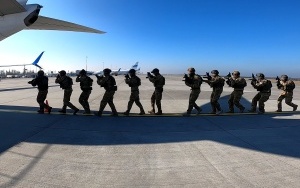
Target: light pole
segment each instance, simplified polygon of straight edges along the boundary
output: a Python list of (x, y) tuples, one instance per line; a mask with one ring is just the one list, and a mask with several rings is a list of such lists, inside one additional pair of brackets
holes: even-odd
[(86, 72), (87, 70), (87, 59), (88, 57), (86, 55)]

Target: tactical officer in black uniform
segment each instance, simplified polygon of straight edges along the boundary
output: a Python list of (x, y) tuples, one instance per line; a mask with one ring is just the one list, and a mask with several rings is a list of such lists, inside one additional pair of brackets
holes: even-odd
[(107, 68), (103, 70), (104, 76), (97, 76), (97, 83), (102, 87), (104, 87), (105, 91), (103, 98), (101, 101), (98, 113), (95, 114), (98, 116), (102, 116), (103, 111), (107, 104), (108, 103), (111, 108), (112, 112), (112, 116), (118, 116), (118, 115), (117, 111), (113, 102), (113, 97), (115, 93), (117, 90), (116, 82), (113, 76), (110, 75), (111, 71), (111, 70)]
[(142, 105), (140, 101), (139, 94), (139, 88), (137, 88), (141, 85), (141, 81), (139, 77), (137, 76), (136, 75), (136, 70), (132, 69), (130, 69), (128, 73), (130, 74), (125, 75), (125, 82), (131, 89), (131, 93), (130, 98), (128, 104), (127, 111), (123, 113), (125, 114), (123, 115), (129, 115), (129, 113), (131, 109), (134, 102), (135, 102), (138, 107), (140, 108), (140, 112), (139, 115), (144, 115), (145, 113), (145, 112)]
[(188, 72), (189, 73), (184, 75), (184, 80), (186, 85), (191, 88), (191, 92), (189, 98), (189, 103), (187, 111), (183, 116), (190, 116), (192, 110), (194, 107), (197, 111), (197, 114), (201, 114), (199, 113), (203, 110), (196, 104), (196, 100), (197, 100), (201, 90), (201, 85), (203, 81), (201, 76), (200, 76), (195, 73), (195, 69), (191, 67), (191, 68), (187, 69)]
[(80, 85), (82, 92), (79, 98), (79, 102), (83, 107), (85, 111), (83, 114), (90, 114), (90, 108), (88, 100), (92, 90), (93, 79), (92, 79), (88, 76), (87, 75), (85, 70), (83, 68), (79, 73), (79, 74), (76, 79), (76, 82), (80, 82)]
[(209, 77), (208, 80), (204, 80), (205, 82), (209, 84), (212, 89), (213, 87), (212, 95), (211, 93), (210, 101), (212, 109), (211, 114), (216, 114), (218, 115), (222, 113), (222, 110), (220, 105), (218, 101), (223, 91), (223, 88), (225, 81), (220, 75), (219, 77), (219, 71), (217, 70), (212, 70), (211, 73), (212, 76)]
[(38, 70), (38, 75), (34, 80), (27, 82), (33, 86), (38, 86), (38, 92), (37, 99), (36, 99), (40, 107), (40, 108), (37, 112), (40, 114), (44, 114), (44, 110), (45, 108), (47, 109), (49, 114), (51, 113), (52, 107), (44, 103), (45, 100), (47, 96), (48, 90), (48, 77), (44, 76), (44, 71), (40, 70), (39, 72)]
[[(162, 100), (163, 87), (165, 84), (165, 78), (159, 73), (159, 69), (155, 68), (156, 69), (153, 69), (151, 73), (155, 74), (154, 75), (154, 76), (148, 72), (147, 74), (147, 78), (149, 78), (149, 81), (153, 83), (155, 88), (155, 90), (152, 95), (151, 99), (151, 103), (152, 109), (149, 111), (147, 111), (151, 114), (160, 115), (162, 115), (161, 98)], [(155, 102), (158, 110), (155, 114)]]
[(271, 95), (271, 92), (272, 84), (270, 80), (265, 79), (265, 75), (262, 73), (257, 73), (255, 79), (252, 79), (251, 84), (257, 91), (259, 91), (254, 97), (252, 100), (251, 109), (249, 112), (256, 112), (257, 103), (258, 103), (259, 109), (259, 113), (265, 113), (265, 105), (264, 103), (268, 100)]
[(59, 111), (60, 113), (65, 114), (66, 112), (66, 108), (67, 106), (71, 108), (74, 112), (73, 111), (73, 115), (77, 115), (76, 114), (79, 110), (78, 108), (73, 105), (70, 101), (71, 96), (73, 91), (72, 87), (73, 83), (72, 78), (66, 75), (66, 71), (62, 70), (63, 71), (60, 71), (56, 78), (55, 83), (59, 83), (61, 88), (64, 90), (64, 94), (63, 105), (62, 109)]

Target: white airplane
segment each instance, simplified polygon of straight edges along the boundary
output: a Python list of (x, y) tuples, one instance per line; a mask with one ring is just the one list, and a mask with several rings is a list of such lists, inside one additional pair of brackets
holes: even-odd
[(25, 29), (34, 30), (57, 30), (66, 31), (85, 32), (102, 34), (106, 32), (72, 23), (47, 17), (39, 16), (40, 10), (42, 6), (38, 4), (27, 4), (27, 0), (0, 0), (0, 41), (1, 41), (10, 36), (20, 31)]
[(136, 62), (130, 69), (126, 69), (122, 70), (121, 68), (117, 70), (112, 70), (111, 75), (115, 75), (116, 76), (120, 75), (124, 75), (128, 74), (129, 70), (132, 69), (136, 70), (138, 73), (140, 71), (140, 67), (138, 70), (138, 63), (140, 62)]
[[(135, 69), (137, 73), (141, 70), (139, 69), (141, 68), (137, 69), (138, 65), (139, 62), (137, 62), (129, 69), (123, 70), (122, 71), (120, 67), (118, 70), (112, 70), (110, 74), (113, 75), (117, 76), (120, 75), (124, 75), (128, 74), (129, 70), (131, 69)], [(103, 71), (96, 71), (98, 72), (94, 72), (93, 75), (103, 75)]]
[[(100, 71), (94, 72), (93, 71), (93, 75), (103, 75), (103, 70)], [(114, 75), (112, 70), (110, 74), (110, 75)], [(120, 68), (119, 70), (121, 70)], [(118, 71), (118, 70), (117, 69), (117, 71)]]
[(24, 64), (10, 65), (1, 65), (0, 67), (9, 67), (20, 66), (24, 66), (24, 70), (25, 70), (25, 66), (29, 65), (33, 65), (41, 69), (43, 68), (37, 64), (39, 63), (39, 62), (41, 58), (44, 53), (43, 51), (36, 59), (33, 63), (29, 64)]

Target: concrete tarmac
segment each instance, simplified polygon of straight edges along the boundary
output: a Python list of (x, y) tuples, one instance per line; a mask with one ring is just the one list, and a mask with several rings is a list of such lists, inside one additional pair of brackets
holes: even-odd
[[(81, 110), (76, 117), (72, 115), (72, 110), (68, 109), (68, 115), (60, 115), (56, 112), (62, 107), (63, 92), (54, 82), (54, 78), (50, 78), (50, 86), (48, 96), (49, 104), (54, 108), (52, 114), (41, 115), (36, 113), (38, 105), (36, 101), (37, 89), (32, 87), (27, 83), (30, 79), (8, 79), (0, 81), (0, 188), (9, 187), (90, 187), (223, 187), (300, 187), (300, 112), (291, 112), (292, 108), (283, 103), (283, 109), (286, 113), (273, 113), (277, 108), (277, 98), (280, 92), (273, 81), (272, 97), (266, 103), (266, 115), (224, 115), (218, 116), (204, 115), (181, 118), (180, 114), (186, 112), (190, 90), (183, 84), (181, 76), (168, 75), (166, 79), (166, 84), (164, 88), (162, 106), (165, 116), (161, 117), (146, 116), (140, 117), (136, 115), (132, 117), (109, 117), (110, 109), (107, 105), (104, 117), (81, 115), (82, 109), (78, 101), (80, 92), (79, 84), (74, 82), (73, 91), (71, 102)], [(118, 90), (115, 95), (114, 101), (119, 112), (125, 112), (131, 90), (124, 82), (124, 76), (116, 76)], [(150, 100), (153, 90), (153, 85), (146, 79), (144, 75), (140, 75), (142, 82), (140, 89), (140, 95), (141, 101), (146, 111), (150, 110)], [(204, 83), (197, 104), (202, 107), (204, 114), (211, 111), (209, 101), (211, 89), (208, 85)], [(96, 83), (93, 76), (94, 82), (93, 90), (89, 100), (92, 111), (97, 111), (104, 92)], [(251, 101), (256, 92), (248, 82), (242, 102), (246, 109), (250, 109)], [(233, 89), (225, 86), (220, 102), (224, 111), (228, 110), (227, 99)], [(294, 103), (300, 104), (300, 85), (298, 82), (294, 94)], [(139, 109), (134, 105), (131, 112), (138, 113)]]

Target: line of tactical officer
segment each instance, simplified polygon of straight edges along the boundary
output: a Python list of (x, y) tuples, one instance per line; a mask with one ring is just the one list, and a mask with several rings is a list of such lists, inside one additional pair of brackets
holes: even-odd
[[(247, 85), (246, 80), (240, 76), (240, 71), (234, 71), (230, 73), (224, 78), (219, 75), (219, 70), (212, 70), (210, 75), (208, 71), (203, 78), (197, 74), (194, 68), (188, 68), (188, 74), (184, 74), (184, 80), (186, 85), (192, 89), (189, 98), (189, 102), (187, 112), (182, 115), (189, 116), (194, 108), (197, 110), (197, 114), (201, 113), (202, 109), (195, 103), (201, 91), (201, 86), (203, 82), (207, 83), (213, 89), (210, 98), (210, 102), (212, 110), (211, 113), (217, 115), (223, 112), (218, 101), (223, 91), (223, 88), (226, 82), (233, 90), (228, 101), (229, 107), (229, 111), (226, 113), (234, 113), (234, 105), (238, 108), (240, 113), (244, 112), (245, 108), (240, 102), (244, 89)], [(118, 116), (118, 113), (114, 104), (113, 99), (114, 95), (117, 90), (117, 86), (114, 77), (110, 75), (111, 71), (110, 69), (104, 69), (102, 77), (97, 75), (97, 84), (104, 88), (105, 92), (100, 104), (99, 111), (94, 115), (102, 116), (103, 111), (108, 103), (112, 111), (112, 116)], [(258, 102), (258, 113), (265, 113), (264, 104), (269, 98), (271, 94), (272, 82), (266, 79), (263, 73), (257, 73), (256, 77), (252, 74), (251, 84), (258, 92), (252, 100), (252, 104), (249, 112), (256, 112), (257, 104)], [(156, 68), (147, 73), (147, 77), (154, 85), (155, 89), (151, 98), (151, 105), (152, 109), (148, 112), (151, 114), (162, 115), (161, 99), (162, 99), (163, 88), (165, 84), (165, 78), (160, 74), (158, 69)], [(139, 87), (141, 84), (141, 80), (136, 74), (135, 70), (131, 69), (127, 75), (125, 75), (125, 82), (131, 89), (131, 93), (128, 104), (127, 109), (123, 114), (128, 116), (134, 102), (140, 109), (139, 115), (144, 115), (145, 113), (144, 109), (140, 101), (139, 94)], [(59, 112), (65, 115), (67, 106), (72, 109), (74, 116), (80, 110), (69, 101), (73, 91), (72, 87), (73, 83), (72, 78), (66, 75), (66, 71), (62, 70), (57, 76), (55, 82), (59, 84), (64, 91), (63, 106)], [(294, 82), (288, 79), (288, 75), (282, 75), (281, 78), (277, 78), (277, 88), (283, 90), (277, 101), (278, 103), (278, 108), (277, 112), (282, 112), (282, 100), (285, 99), (286, 104), (292, 107), (295, 112), (297, 109), (298, 105), (292, 103), (293, 93), (295, 86)], [(40, 70), (37, 77), (28, 83), (34, 86), (38, 86), (38, 90), (37, 101), (40, 107), (38, 113), (43, 114), (45, 108), (50, 114), (52, 109), (49, 105), (44, 103), (48, 92), (48, 79), (42, 70)], [(79, 82), (82, 92), (79, 98), (79, 103), (84, 107), (84, 114), (91, 114), (90, 108), (88, 100), (92, 90), (93, 80), (89, 77), (84, 69), (82, 69), (76, 79), (76, 82)], [(155, 111), (155, 105), (156, 103), (157, 111)]]
[[(240, 113), (244, 112), (245, 108), (240, 102), (244, 89), (247, 85), (246, 80), (240, 76), (240, 71), (234, 71), (230, 73), (224, 78), (221, 77), (218, 70), (212, 70), (211, 75), (207, 72), (204, 78), (208, 78), (205, 80), (200, 76), (196, 74), (194, 68), (188, 68), (188, 75), (184, 74), (184, 81), (187, 86), (191, 87), (191, 91), (189, 101), (189, 106), (186, 113), (183, 115), (189, 116), (194, 106), (197, 111), (198, 115), (202, 110), (195, 102), (200, 94), (200, 89), (202, 82), (207, 82), (213, 90), (211, 94), (210, 101), (211, 107), (212, 109), (211, 114), (219, 114), (223, 112), (218, 101), (223, 91), (223, 86), (226, 81), (227, 85), (233, 88), (233, 91), (230, 95), (228, 102), (229, 106), (229, 111), (226, 113), (234, 113), (234, 105), (238, 108)], [(258, 92), (252, 100), (250, 112), (256, 112), (257, 104), (258, 102), (258, 113), (265, 113), (265, 102), (270, 98), (272, 85), (271, 81), (266, 79), (264, 73), (257, 73), (256, 77), (252, 74), (251, 84)], [(276, 77), (277, 83), (277, 88), (283, 91), (282, 92), (277, 100), (278, 108), (276, 112), (282, 112), (282, 100), (285, 99), (286, 104), (292, 107), (295, 112), (297, 109), (298, 105), (292, 103), (293, 93), (294, 88), (295, 90), (295, 85), (293, 81), (288, 79), (288, 75), (282, 75), (281, 78)]]

